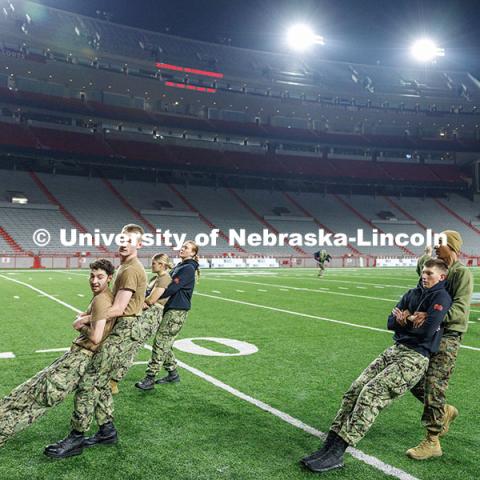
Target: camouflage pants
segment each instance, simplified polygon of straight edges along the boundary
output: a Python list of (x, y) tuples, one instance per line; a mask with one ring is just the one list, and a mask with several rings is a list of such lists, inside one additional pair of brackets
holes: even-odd
[(422, 417), (422, 423), (432, 433), (439, 433), (443, 427), (444, 409), (446, 401), (446, 392), (449, 380), (454, 368), (462, 337), (448, 332), (445, 332), (441, 340), (439, 351), (431, 356), (429, 367), (425, 375), (412, 390), (413, 395), (424, 404), (424, 409)]
[(428, 367), (428, 358), (402, 345), (394, 345), (386, 350), (370, 364), (352, 384), (349, 389), (344, 395), (340, 408), (331, 426), (330, 430), (334, 431), (350, 445), (356, 445), (366, 434), (374, 422), (380, 411), (413, 387), (425, 373)]
[(131, 357), (127, 360), (125, 364), (121, 365), (117, 370), (112, 372), (111, 378), (119, 383), (123, 379), (135, 360), (138, 353), (143, 347), (146, 340), (155, 333), (161, 321), (163, 312), (163, 306), (157, 305), (156, 304), (151, 306), (148, 310), (144, 311), (142, 315), (145, 327), (145, 331), (141, 338), (132, 349), (131, 353)]
[[(75, 349), (66, 353), (49, 366), (16, 388), (0, 401), (0, 447), (8, 439), (31, 424), (43, 415), (49, 408), (57, 405), (65, 399), (67, 395), (75, 390), (92, 357), (83, 350)], [(98, 400), (100, 405), (99, 411), (108, 412), (111, 407), (107, 400), (102, 397)]]
[[(74, 405), (74, 410), (71, 420), (71, 428), (84, 433), (89, 429), (95, 415), (98, 425), (102, 425), (113, 420), (113, 402), (109, 382), (113, 375), (124, 374), (131, 365), (136, 354), (151, 331), (153, 314), (148, 308), (140, 317), (127, 317), (119, 318), (110, 334), (92, 358), (75, 392)], [(104, 403), (107, 397), (112, 408), (105, 411), (102, 407), (102, 398)]]
[(172, 310), (167, 311), (163, 316), (154, 339), (151, 359), (148, 364), (146, 372), (147, 376), (155, 376), (160, 371), (162, 367), (169, 372), (175, 370), (177, 365), (173, 351), (173, 344), (177, 336), (184, 324), (188, 315), (188, 311), (184, 310)]

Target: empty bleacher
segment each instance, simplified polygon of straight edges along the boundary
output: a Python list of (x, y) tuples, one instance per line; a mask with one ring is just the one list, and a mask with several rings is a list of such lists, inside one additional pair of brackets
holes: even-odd
[[(277, 190), (212, 188), (203, 186), (170, 185), (162, 179), (147, 181), (109, 180), (118, 195), (101, 178), (36, 173), (49, 195), (41, 188), (28, 172), (0, 170), (1, 199), (0, 210), (0, 224), (26, 252), (70, 254), (99, 251), (97, 247), (64, 247), (59, 244), (57, 232), (62, 228), (76, 228), (76, 221), (88, 232), (118, 233), (125, 223), (141, 223), (148, 233), (156, 228), (177, 233), (185, 233), (189, 239), (200, 233), (208, 233), (212, 224), (228, 235), (230, 229), (244, 229), (249, 233), (260, 233), (264, 229), (284, 233), (317, 233), (320, 228), (316, 221), (335, 233), (344, 233), (349, 237), (356, 237), (358, 228), (364, 228), (367, 240), (373, 227), (387, 233), (425, 233), (425, 227), (437, 232), (446, 228), (457, 229), (465, 237), (464, 254), (473, 255), (478, 251), (480, 212), (475, 203), (452, 193), (449, 198), (439, 201), (432, 198), (421, 199), (413, 197), (403, 198), (360, 195), (339, 195), (311, 193), (284, 193)], [(224, 238), (219, 238), (217, 245), (202, 248), (203, 255), (221, 255), (225, 253), (288, 256), (301, 255), (291, 247), (244, 246), (244, 253), (228, 244)], [(357, 246), (350, 242), (363, 255), (404, 255), (408, 252), (396, 247)], [(32, 234), (38, 228), (48, 228), (52, 233), (52, 243), (47, 247), (39, 248), (33, 243)], [(27, 206), (8, 204), (12, 192), (26, 196), (29, 202)], [(344, 246), (328, 248), (337, 256), (352, 253), (353, 249)], [(12, 252), (11, 246), (1, 238), (0, 250)], [(159, 247), (146, 247), (143, 253), (152, 254), (159, 251)], [(306, 255), (310, 255), (317, 247), (302, 247)], [(423, 247), (408, 247), (410, 251), (418, 255)], [(172, 248), (161, 249), (173, 254)], [(111, 252), (117, 250), (114, 246), (107, 249)], [(65, 213), (72, 215), (73, 222)]]

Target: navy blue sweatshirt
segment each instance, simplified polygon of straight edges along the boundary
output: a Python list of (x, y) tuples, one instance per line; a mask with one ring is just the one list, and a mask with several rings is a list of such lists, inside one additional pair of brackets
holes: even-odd
[(191, 310), (191, 300), (195, 283), (195, 273), (199, 266), (198, 262), (192, 259), (187, 259), (176, 266), (170, 273), (172, 281), (160, 298), (170, 297), (166, 303), (164, 308), (164, 312), (174, 309), (177, 310)]
[(402, 297), (397, 306), (401, 311), (408, 309), (412, 314), (416, 311), (427, 313), (427, 319), (421, 327), (414, 328), (412, 322), (407, 320), (405, 327), (400, 325), (392, 314), (388, 317), (388, 329), (395, 332), (393, 339), (397, 343), (402, 344), (410, 348), (427, 357), (438, 351), (443, 329), (442, 323), (453, 301), (445, 288), (446, 281), (442, 281), (429, 289), (423, 288), (420, 283), (416, 288), (410, 290)]

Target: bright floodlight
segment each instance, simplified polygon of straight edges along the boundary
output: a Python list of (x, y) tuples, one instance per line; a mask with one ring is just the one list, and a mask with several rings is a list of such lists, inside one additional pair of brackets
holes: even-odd
[(429, 39), (425, 38), (417, 41), (412, 45), (411, 49), (411, 53), (414, 58), (418, 61), (425, 62), (429, 62), (433, 61), (436, 57), (445, 55), (444, 49), (438, 48), (434, 42)]
[(316, 35), (311, 28), (306, 25), (302, 24), (298, 24), (291, 27), (290, 28), (287, 33), (287, 41), (289, 45), (293, 50), (302, 51), (306, 50), (315, 44), (319, 44), (323, 45), (324, 41), (323, 37)]

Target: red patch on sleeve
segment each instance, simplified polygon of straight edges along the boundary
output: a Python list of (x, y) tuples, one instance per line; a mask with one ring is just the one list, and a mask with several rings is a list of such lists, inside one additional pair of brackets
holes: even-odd
[(179, 284), (180, 283), (180, 279), (177, 277), (178, 278), (174, 278), (173, 281), (175, 284)]
[(433, 308), (434, 308), (434, 310), (442, 311), (443, 310), (443, 306), (440, 304), (435, 304)]

